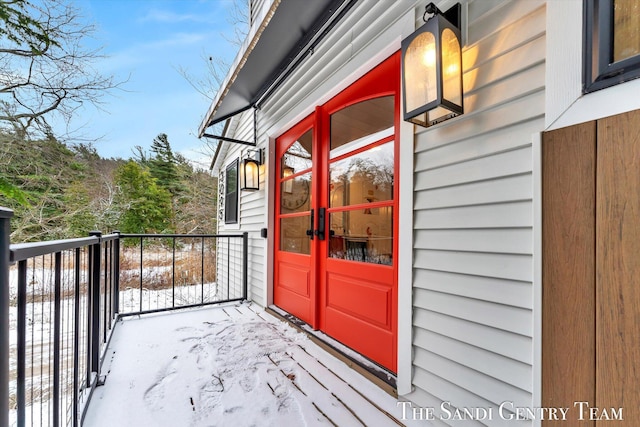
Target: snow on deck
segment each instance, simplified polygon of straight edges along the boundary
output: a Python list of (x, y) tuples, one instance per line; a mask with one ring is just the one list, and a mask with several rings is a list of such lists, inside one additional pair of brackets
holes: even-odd
[(401, 411), (395, 399), (316, 345), (303, 334), (254, 305), (246, 303), (125, 319), (118, 324), (107, 352), (103, 371), (107, 376), (105, 385), (96, 389), (90, 404), (84, 426), (129, 426), (272, 426), (276, 427), (321, 426), (399, 426)]

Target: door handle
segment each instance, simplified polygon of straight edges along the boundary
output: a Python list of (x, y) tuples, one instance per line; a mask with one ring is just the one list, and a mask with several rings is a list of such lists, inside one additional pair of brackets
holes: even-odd
[(309, 236), (310, 240), (313, 240), (314, 238), (314, 211), (315, 210), (311, 209), (310, 214), (310, 229), (306, 230), (306, 235)]
[(325, 218), (326, 208), (319, 208), (318, 217), (318, 226), (316, 230), (315, 231), (315, 235), (321, 240), (325, 240)]

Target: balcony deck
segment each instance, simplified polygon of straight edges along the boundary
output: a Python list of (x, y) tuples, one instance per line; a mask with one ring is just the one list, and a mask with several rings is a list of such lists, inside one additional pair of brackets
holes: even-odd
[(84, 424), (94, 427), (109, 426), (331, 426), (372, 426), (379, 427), (405, 425), (400, 419), (402, 413), (395, 399), (316, 345), (303, 334), (254, 305), (245, 303), (161, 314), (125, 318), (118, 323), (107, 351), (102, 371), (106, 378), (105, 385), (95, 389)]

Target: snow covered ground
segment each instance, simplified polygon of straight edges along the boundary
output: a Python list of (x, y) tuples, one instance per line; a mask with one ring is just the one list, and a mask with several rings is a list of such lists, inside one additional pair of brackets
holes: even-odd
[(271, 426), (278, 427), (319, 426), (398, 426), (401, 412), (395, 399), (313, 343), (303, 334), (254, 305), (248, 303), (123, 319), (117, 326), (107, 353), (103, 374), (107, 375), (105, 385), (96, 389), (84, 424), (92, 427), (131, 426)]

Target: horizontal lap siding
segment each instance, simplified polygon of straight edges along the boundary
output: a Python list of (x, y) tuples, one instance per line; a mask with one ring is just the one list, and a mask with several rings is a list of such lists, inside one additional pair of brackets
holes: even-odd
[(242, 243), (241, 239), (235, 238), (225, 239), (219, 237), (217, 251), (217, 275), (216, 279), (218, 286), (218, 292), (220, 297), (224, 299), (234, 299), (242, 296)]
[[(301, 64), (290, 78), (286, 80), (277, 93), (269, 98), (262, 109), (266, 114), (264, 126), (260, 128), (277, 136), (287, 129), (273, 128), (284, 118), (295, 118), (302, 119), (300, 112), (311, 113), (316, 105), (323, 104), (340, 91), (335, 88), (344, 88), (354, 72), (391, 43), (397, 39), (402, 30), (401, 17), (408, 12), (415, 2), (408, 0), (398, 0), (393, 2), (383, 1), (374, 2), (364, 1), (356, 3), (350, 11), (314, 50), (309, 59)], [(371, 68), (378, 64), (371, 63)]]
[[(468, 40), (463, 52), (465, 101), (465, 115), (431, 129), (416, 128), (414, 191), (414, 251), (413, 334), (414, 356), (413, 384), (416, 390), (407, 397), (422, 405), (439, 407), (443, 400), (458, 408), (493, 407), (496, 412), (492, 420), (477, 421), (467, 425), (505, 425), (496, 408), (504, 401), (514, 402), (516, 406), (532, 407), (533, 268), (532, 135), (544, 127), (544, 99), (545, 7), (542, 1), (518, 1), (476, 0), (468, 4)], [(531, 425), (525, 421), (508, 425)], [(445, 424), (456, 425), (456, 421), (450, 420)]]
[(271, 0), (250, 0), (250, 24), (253, 25), (256, 17), (260, 15), (260, 11), (265, 7), (267, 7), (271, 4)]
[[(218, 228), (219, 233), (230, 233), (248, 232), (248, 271), (249, 299), (264, 307), (264, 257), (267, 241), (260, 236), (260, 230), (266, 226), (266, 209), (265, 176), (264, 167), (262, 167), (260, 178), (260, 190), (252, 192), (246, 191), (239, 191), (239, 223), (228, 227), (222, 222)], [(233, 119), (238, 121), (232, 128), (232, 132), (226, 136), (246, 141), (252, 141), (254, 137), (253, 118), (253, 111), (248, 111)], [(242, 167), (242, 160), (246, 155), (247, 150), (254, 149), (240, 144), (228, 144), (228, 150), (225, 155), (226, 162), (237, 158), (240, 159), (240, 167)], [(242, 253), (237, 251), (232, 258), (240, 266)]]

